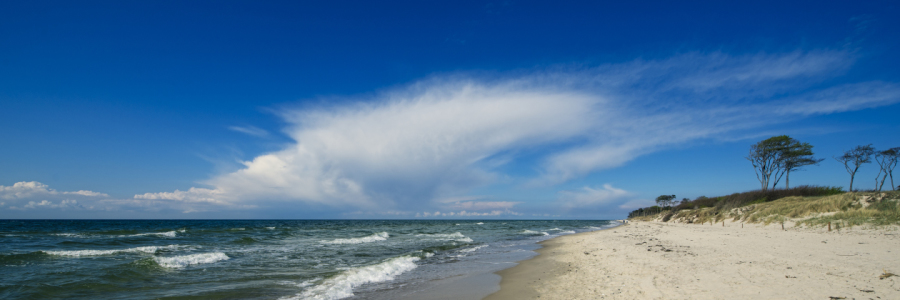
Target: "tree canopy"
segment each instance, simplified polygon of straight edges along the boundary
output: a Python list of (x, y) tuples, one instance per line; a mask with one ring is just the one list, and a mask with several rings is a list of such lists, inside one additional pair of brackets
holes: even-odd
[(863, 146), (861, 145), (853, 149), (846, 151), (841, 157), (835, 157), (836, 160), (844, 164), (846, 170), (851, 176), (850, 186), (849, 191), (853, 192), (853, 186), (855, 175), (862, 164), (871, 163), (871, 158), (875, 151), (871, 144)]
[(786, 135), (782, 135), (769, 138), (752, 145), (749, 153), (746, 159), (750, 161), (753, 166), (763, 191), (768, 190), (770, 185), (774, 189), (783, 176), (786, 178), (786, 186), (789, 186), (789, 176), (790, 172), (799, 170), (804, 166), (817, 164), (823, 160), (814, 158), (812, 150), (813, 146), (808, 143), (803, 143)]

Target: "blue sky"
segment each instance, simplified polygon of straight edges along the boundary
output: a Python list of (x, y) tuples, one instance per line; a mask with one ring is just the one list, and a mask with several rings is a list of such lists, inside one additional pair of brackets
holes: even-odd
[[(832, 157), (855, 146), (870, 143), (879, 150), (899, 146), (900, 91), (900, 12), (895, 2), (756, 1), (751, 3), (614, 1), (557, 3), (517, 1), (398, 2), (330, 1), (321, 3), (228, 1), (19, 1), (0, 4), (0, 218), (619, 218), (661, 194), (676, 194), (678, 198), (722, 195), (759, 188), (746, 154), (752, 143), (782, 133), (812, 144), (823, 163), (792, 174), (792, 184), (849, 186), (849, 176)], [(877, 168), (873, 163), (860, 169), (855, 187), (872, 189)]]

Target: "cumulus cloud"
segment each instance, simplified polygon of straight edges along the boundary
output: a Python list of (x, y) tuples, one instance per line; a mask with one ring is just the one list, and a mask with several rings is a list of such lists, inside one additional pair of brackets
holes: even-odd
[[(215, 190), (193, 188), (187, 191), (178, 191), (167, 193), (157, 193), (146, 196), (140, 195), (136, 196), (132, 199), (119, 199), (111, 197), (107, 194), (88, 190), (68, 191), (59, 191), (51, 188), (47, 185), (36, 181), (30, 182), (17, 182), (10, 186), (0, 186), (0, 218), (31, 218), (74, 217), (111, 217), (115, 218), (132, 217), (161, 217), (155, 213), (166, 212), (174, 213), (166, 216), (171, 218), (174, 214), (195, 212), (218, 211), (225, 209), (240, 209), (253, 208), (253, 205), (238, 205), (231, 203), (226, 203), (215, 199)], [(80, 216), (63, 213), (81, 212), (86, 214)]]
[(78, 199), (92, 201), (109, 197), (107, 194), (85, 190), (73, 191), (57, 191), (44, 184), (34, 181), (29, 182), (19, 182), (15, 183), (11, 186), (6, 186), (0, 185), (0, 199), (9, 200), (3, 202), (2, 206), (9, 204), (8, 209), (13, 210), (40, 209), (92, 209), (92, 206), (85, 206), (78, 203)]
[[(698, 139), (721, 137), (735, 131), (755, 128), (814, 115), (843, 112), (894, 104), (900, 100), (900, 87), (893, 83), (863, 82), (822, 88), (817, 85), (850, 68), (855, 60), (849, 53), (836, 51), (799, 52), (735, 56), (721, 53), (703, 54), (693, 53), (655, 61), (638, 61), (578, 69), (554, 69), (506, 77), (485, 78), (466, 74), (429, 79), (362, 99), (351, 99), (332, 106), (279, 109), (288, 125), (285, 131), (294, 142), (284, 148), (244, 162), (241, 170), (216, 176), (204, 182), (213, 188), (135, 195), (135, 200), (167, 200), (225, 205), (247, 205), (278, 206), (284, 203), (369, 211), (419, 211), (422, 216), (511, 214), (517, 202), (463, 200), (448, 202), (440, 199), (466, 196), (472, 190), (501, 183), (530, 187), (550, 187), (588, 174), (620, 166), (640, 156)], [(563, 193), (558, 202), (567, 207), (601, 205), (626, 196), (624, 191), (608, 186)], [(504, 171), (504, 166), (524, 164), (534, 173)]]

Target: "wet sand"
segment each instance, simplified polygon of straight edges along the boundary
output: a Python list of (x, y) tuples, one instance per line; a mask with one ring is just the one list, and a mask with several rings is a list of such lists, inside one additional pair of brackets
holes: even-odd
[(504, 299), (900, 299), (900, 276), (882, 278), (885, 271), (900, 274), (900, 228), (895, 226), (877, 229), (853, 229), (828, 232), (825, 228), (809, 229), (788, 227), (782, 231), (780, 223), (767, 226), (726, 222), (712, 225), (634, 222), (613, 229), (563, 236), (542, 242), (543, 248), (538, 250), (539, 255), (512, 268), (496, 272), (502, 277), (499, 291), (484, 298), (489, 300)]

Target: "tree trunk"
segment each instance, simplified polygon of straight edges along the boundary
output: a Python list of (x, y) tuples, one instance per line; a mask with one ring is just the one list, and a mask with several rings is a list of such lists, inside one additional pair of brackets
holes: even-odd
[(892, 176), (892, 172), (890, 172), (891, 186), (892, 190), (896, 190), (896, 186), (894, 186), (893, 178)]
[(851, 174), (851, 180), (849, 190), (849, 192), (853, 192), (853, 181), (854, 183), (855, 172)]
[(789, 189), (789, 177), (790, 171), (789, 169), (786, 173), (785, 182), (786, 189)]

